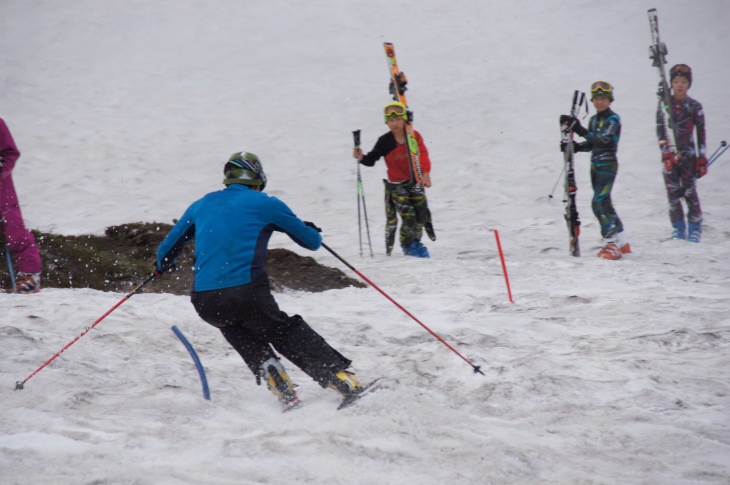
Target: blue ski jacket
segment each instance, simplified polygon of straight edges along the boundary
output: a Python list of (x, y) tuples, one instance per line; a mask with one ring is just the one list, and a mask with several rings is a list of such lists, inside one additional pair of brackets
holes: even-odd
[(286, 204), (278, 199), (244, 185), (233, 184), (222, 190), (210, 193), (191, 204), (160, 245), (157, 252), (157, 269), (164, 272), (174, 265), (175, 259), (188, 241), (195, 239), (194, 291), (208, 291), (269, 280), (264, 267), (268, 243), (273, 231), (284, 232), (299, 245), (310, 250), (317, 250), (321, 245), (322, 239), (320, 234), (297, 217)]
[(602, 112), (594, 115), (590, 118), (587, 128), (588, 132), (585, 137), (587, 143), (581, 144), (575, 151), (592, 151), (591, 160), (593, 164), (598, 165), (617, 163), (617, 152), (621, 131), (621, 121), (619, 116), (609, 108)]

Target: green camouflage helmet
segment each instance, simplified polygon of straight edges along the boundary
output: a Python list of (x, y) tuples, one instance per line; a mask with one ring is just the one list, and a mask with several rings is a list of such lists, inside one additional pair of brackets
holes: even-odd
[(260, 190), (264, 190), (267, 180), (260, 160), (255, 154), (247, 152), (238, 152), (231, 155), (224, 167), (224, 172), (225, 178), (223, 182), (225, 185), (238, 184), (253, 186), (260, 186)]

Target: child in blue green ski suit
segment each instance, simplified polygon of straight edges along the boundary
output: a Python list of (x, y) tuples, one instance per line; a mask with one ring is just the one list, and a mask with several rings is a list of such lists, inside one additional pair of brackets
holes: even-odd
[(611, 193), (618, 169), (617, 149), (621, 131), (621, 121), (619, 116), (609, 108), (613, 99), (613, 87), (608, 82), (598, 81), (591, 86), (591, 98), (597, 113), (590, 118), (587, 129), (575, 118), (564, 114), (560, 122), (572, 121), (574, 133), (586, 139), (584, 143), (575, 143), (575, 152), (584, 151), (591, 151), (591, 166), (590, 173), (593, 190), (592, 209), (600, 224), (600, 228), (605, 244), (597, 255), (605, 259), (616, 260), (621, 259), (623, 255), (631, 252), (630, 246), (624, 235), (624, 227), (612, 203)]

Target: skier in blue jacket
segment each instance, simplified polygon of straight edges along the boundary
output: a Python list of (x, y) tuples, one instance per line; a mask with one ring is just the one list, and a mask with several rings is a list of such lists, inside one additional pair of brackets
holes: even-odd
[(232, 155), (224, 167), (226, 189), (207, 194), (189, 207), (160, 245), (157, 252), (156, 273), (174, 270), (175, 259), (186, 242), (195, 240), (194, 284), (191, 300), (198, 314), (203, 320), (219, 329), (230, 344), (241, 356), (254, 374), (258, 384), (262, 378), (286, 410), (298, 405), (299, 401), (290, 379), (274, 349), (310, 376), (323, 387), (333, 387), (346, 397), (362, 389), (354, 374), (346, 370), (352, 362), (334, 349), (298, 315), (290, 316), (280, 310), (271, 292), (265, 264), (268, 241), (273, 231), (284, 232), (302, 247), (316, 251), (321, 245), (322, 238), (317, 227), (298, 218), (285, 203), (264, 193), (266, 177), (258, 156), (247, 152), (239, 152)]

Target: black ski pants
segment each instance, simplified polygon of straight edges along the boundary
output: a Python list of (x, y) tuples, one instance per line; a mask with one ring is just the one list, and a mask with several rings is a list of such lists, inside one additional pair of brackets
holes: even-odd
[(271, 347), (319, 383), (324, 388), (334, 379), (334, 374), (348, 368), (351, 362), (334, 349), (298, 315), (290, 316), (280, 310), (271, 292), (268, 282), (262, 282), (222, 289), (192, 293), (191, 300), (199, 316), (208, 323), (218, 328), (229, 343), (241, 356), (253, 373), (258, 377), (261, 364), (275, 354)]

